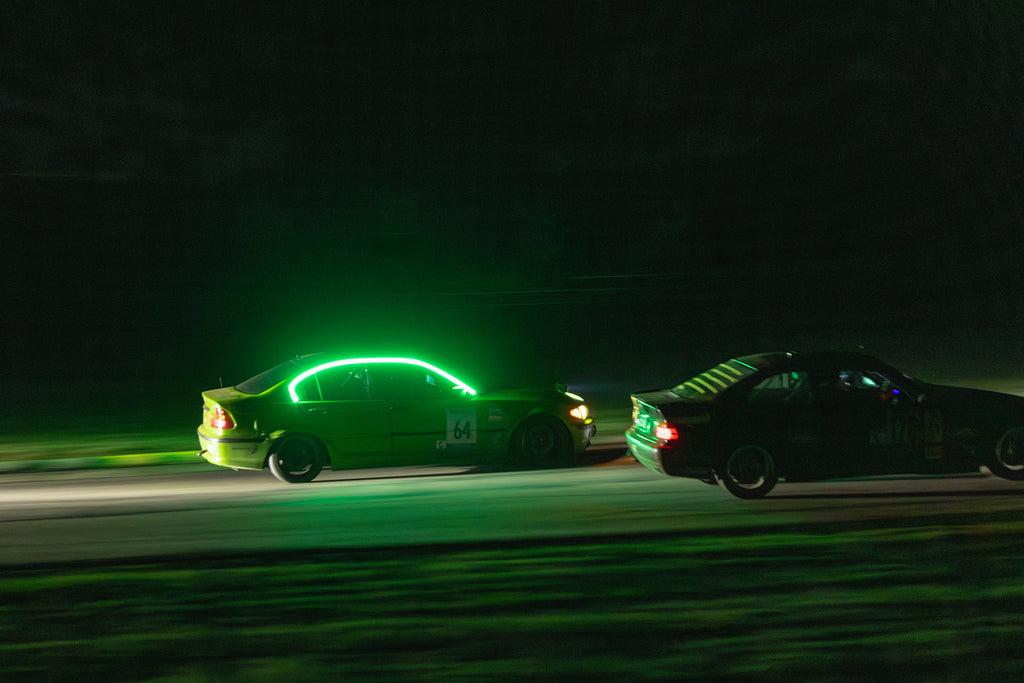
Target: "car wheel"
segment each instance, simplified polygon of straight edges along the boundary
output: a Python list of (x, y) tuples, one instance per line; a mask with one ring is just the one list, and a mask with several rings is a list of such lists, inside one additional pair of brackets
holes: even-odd
[(715, 473), (718, 482), (721, 487), (736, 497), (747, 499), (761, 498), (775, 487), (778, 477), (772, 457), (765, 449), (755, 446), (744, 446), (735, 450)]
[(274, 476), (287, 483), (303, 483), (311, 481), (322, 471), (323, 467), (322, 449), (319, 443), (310, 437), (299, 435), (291, 435), (280, 438), (272, 447), (268, 460), (269, 467)]
[(525, 421), (514, 430), (510, 443), (509, 450), (514, 464), (536, 467), (558, 467), (570, 465), (572, 457), (572, 446), (570, 437), (565, 427), (551, 418), (535, 417)]
[(992, 473), (1002, 478), (1017, 481), (1024, 480), (1024, 428), (1012, 428), (1004, 432), (997, 442), (993, 453), (990, 462), (986, 463)]

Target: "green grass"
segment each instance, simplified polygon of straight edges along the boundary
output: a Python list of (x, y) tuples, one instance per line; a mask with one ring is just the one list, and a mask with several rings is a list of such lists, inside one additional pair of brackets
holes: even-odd
[(1020, 679), (1024, 672), (1020, 635), (1024, 632), (1024, 547), (1018, 523), (943, 529), (930, 527), (836, 533), (774, 533), (745, 537), (645, 537), (626, 544), (522, 545), (302, 554), (293, 556), (180, 560), (159, 564), (19, 568), (0, 575), (0, 680), (137, 680), (170, 681), (385, 680), (870, 680), (898, 678), (908, 681)]

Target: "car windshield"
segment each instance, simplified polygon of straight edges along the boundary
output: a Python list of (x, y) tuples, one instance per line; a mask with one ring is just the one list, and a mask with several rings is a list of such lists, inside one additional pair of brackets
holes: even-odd
[(674, 387), (672, 391), (682, 397), (697, 400), (710, 400), (724, 390), (729, 388), (744, 378), (756, 372), (761, 369), (744, 358), (729, 360)]
[(289, 360), (259, 374), (235, 386), (236, 390), (242, 393), (254, 395), (263, 393), (278, 384), (293, 377), (310, 366), (309, 360), (313, 356), (304, 356)]

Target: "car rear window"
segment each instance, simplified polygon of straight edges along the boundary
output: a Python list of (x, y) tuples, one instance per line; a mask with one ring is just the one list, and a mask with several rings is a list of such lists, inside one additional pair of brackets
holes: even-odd
[(759, 368), (740, 359), (732, 359), (692, 378), (674, 387), (672, 391), (682, 397), (697, 400), (710, 400), (724, 390), (729, 388), (744, 378), (757, 372)]
[(305, 364), (300, 363), (300, 359), (291, 359), (259, 374), (235, 386), (236, 390), (242, 393), (254, 395), (263, 393), (278, 384), (295, 376), (305, 368)]

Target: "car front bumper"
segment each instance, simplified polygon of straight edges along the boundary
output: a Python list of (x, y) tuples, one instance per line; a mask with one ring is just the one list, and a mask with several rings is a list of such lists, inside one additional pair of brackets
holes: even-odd
[(593, 420), (586, 424), (577, 425), (578, 437), (576, 441), (577, 447), (577, 452), (581, 452), (587, 449), (589, 446), (596, 433), (596, 424)]
[(200, 446), (200, 450), (197, 455), (205, 459), (212, 464), (237, 469), (264, 469), (269, 441), (263, 437), (233, 438), (212, 436), (204, 433), (201, 427), (197, 431)]

